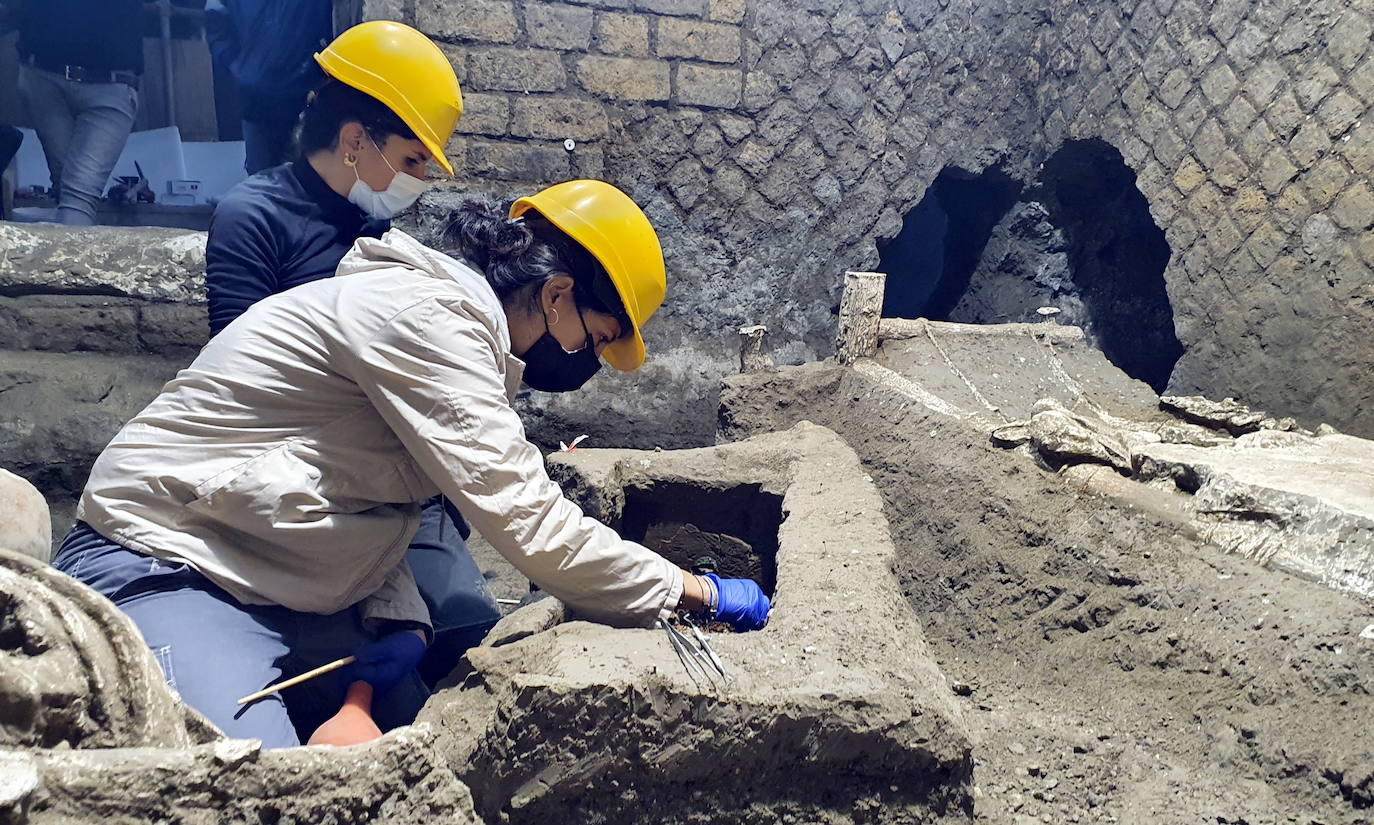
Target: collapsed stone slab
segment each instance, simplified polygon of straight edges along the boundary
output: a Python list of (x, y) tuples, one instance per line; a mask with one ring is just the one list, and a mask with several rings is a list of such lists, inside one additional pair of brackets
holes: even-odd
[(432, 734), (423, 727), (407, 728), (355, 748), (303, 748), (264, 752), (257, 741), (228, 739), (176, 697), (131, 621), (95, 591), (33, 559), (0, 550), (0, 823), (7, 825), (73, 825), (77, 823), (185, 823), (189, 825), (260, 825), (264, 823), (368, 822), (413, 823), (431, 821), (478, 823), (468, 791), (432, 747)]
[(130, 620), (98, 593), (36, 560), (0, 550), (0, 708), (0, 747), (73, 748), (154, 747), (188, 747), (213, 729), (190, 712), (168, 689), (160, 668)]
[(475, 793), (479, 813), (492, 822), (745, 822), (863, 817), (871, 822), (966, 821), (971, 814), (970, 744), (964, 722), (891, 572), (894, 551), (879, 497), (851, 450), (830, 431), (805, 423), (785, 432), (705, 449), (670, 452), (582, 450), (552, 458), (553, 473), (589, 514), (691, 566), (668, 539), (690, 524), (701, 534), (734, 537), (712, 544), (721, 564), (760, 567), (765, 586), (774, 585), (775, 611), (767, 629), (749, 634), (711, 634), (711, 642), (733, 680), (692, 678), (661, 630), (619, 630), (574, 620), (548, 601), (518, 610), (469, 655), (453, 686), (436, 694), (420, 716), (439, 731), (439, 747)]
[[(830, 363), (732, 377), (724, 383), (721, 428), (728, 438), (781, 426), (792, 418), (778, 410), (797, 396), (882, 397), (894, 417), (918, 420), (929, 413), (959, 421), (975, 439), (980, 433), (998, 446), (1023, 450), (1044, 467), (1060, 471), (1070, 483), (1150, 511), (1216, 547), (1328, 586), (1370, 598), (1374, 591), (1374, 442), (1339, 434), (1325, 426), (1310, 434), (1290, 419), (1277, 419), (1228, 399), (1220, 402), (1197, 397), (1158, 397), (1142, 383), (1130, 379), (1085, 342), (1076, 328), (1042, 324), (969, 325), (883, 318), (874, 354), (846, 368)], [(1110, 467), (1116, 475), (1075, 470), (1086, 465)]]
[(183, 748), (121, 748), (106, 750), (0, 752), (0, 773), (17, 777), (10, 793), (0, 781), (0, 814), (9, 806), (7, 825), (72, 825), (76, 823), (183, 823), (187, 825), (239, 825), (371, 822), (410, 825), (428, 822), (479, 825), (469, 792), (432, 748), (432, 734), (423, 728), (404, 728), (364, 745), (345, 748), (317, 747), (263, 751), (255, 740), (229, 740)]

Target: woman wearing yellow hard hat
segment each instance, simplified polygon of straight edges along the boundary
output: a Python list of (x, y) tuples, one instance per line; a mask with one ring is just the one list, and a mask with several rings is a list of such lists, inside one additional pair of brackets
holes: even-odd
[[(767, 623), (770, 602), (753, 581), (694, 575), (583, 514), (551, 481), (511, 402), (522, 383), (552, 392), (578, 389), (599, 369), (601, 358), (620, 370), (635, 370), (645, 359), (642, 328), (665, 299), (666, 278), (658, 239), (646, 216), (628, 196), (604, 181), (560, 183), (499, 211), (469, 200), (450, 215), (438, 251), (397, 230), (358, 240), (331, 277), (264, 299), (210, 341), (193, 363), (117, 435), (95, 464), (79, 505), (77, 522), (53, 564), (103, 593), (133, 619), (183, 698), (233, 737), (261, 739), (268, 748), (297, 744), (339, 708), (345, 690), (375, 689), (374, 717), (382, 729), (411, 721), (429, 694), (416, 669), (435, 626), (405, 551), (420, 518), (420, 503), (439, 492), (514, 566), (585, 619), (645, 627), (686, 609), (749, 631)], [(354, 664), (239, 708), (236, 701), (284, 678), (350, 654)]]
[[(297, 159), (253, 176), (230, 191), (214, 212), (206, 249), (208, 306), (211, 335), (216, 335), (258, 300), (301, 284), (332, 276), (346, 252), (359, 237), (378, 237), (389, 228), (389, 219), (414, 203), (427, 187), (426, 165), (431, 160), (449, 175), (454, 169), (443, 151), (462, 113), (462, 96), (455, 72), (439, 48), (419, 31), (398, 22), (370, 21), (348, 29), (314, 57), (326, 80), (310, 95), (297, 128)], [(445, 675), (451, 662), (500, 618), (499, 609), (463, 542), (467, 527), (437, 499), (426, 506), (409, 554), (435, 621), (436, 639), (423, 670), (432, 681)]]

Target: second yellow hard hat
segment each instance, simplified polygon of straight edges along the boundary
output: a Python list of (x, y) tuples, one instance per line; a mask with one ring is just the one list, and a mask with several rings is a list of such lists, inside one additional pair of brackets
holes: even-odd
[(592, 254), (606, 271), (619, 296), (632, 325), (632, 335), (623, 336), (607, 345), (602, 355), (611, 366), (622, 371), (633, 371), (642, 365), (646, 355), (641, 327), (662, 305), (666, 292), (665, 265), (658, 237), (647, 216), (629, 196), (609, 183), (597, 180), (574, 180), (551, 186), (534, 195), (516, 200), (509, 211), (514, 219), (529, 210), (535, 210)]
[(453, 175), (453, 167), (443, 150), (463, 111), (461, 91), (451, 64), (438, 47), (423, 34), (412, 27), (397, 22), (380, 20), (361, 23), (342, 33), (322, 51), (314, 55), (316, 61), (329, 76), (375, 98), (390, 108), (416, 135), (447, 174)]

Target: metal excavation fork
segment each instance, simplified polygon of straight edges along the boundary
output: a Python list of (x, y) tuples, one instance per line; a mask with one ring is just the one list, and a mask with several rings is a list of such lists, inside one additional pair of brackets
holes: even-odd
[(716, 674), (727, 681), (732, 681), (732, 677), (727, 674), (721, 661), (709, 644), (705, 635), (689, 620), (685, 620), (692, 631), (692, 637), (688, 637), (670, 623), (660, 620), (660, 624), (666, 631), (671, 645), (694, 682), (698, 680), (697, 674), (714, 684)]

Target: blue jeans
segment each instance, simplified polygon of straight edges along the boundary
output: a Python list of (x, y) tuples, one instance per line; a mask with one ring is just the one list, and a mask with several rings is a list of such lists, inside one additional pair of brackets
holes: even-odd
[[(339, 670), (241, 707), (236, 700), (288, 677), (348, 655), (376, 636), (362, 625), (356, 606), (331, 615), (304, 613), (277, 606), (243, 605), (188, 565), (168, 563), (127, 550), (79, 521), (63, 542), (52, 565), (107, 597), (135, 622), (170, 684), (188, 704), (233, 738), (259, 738), (267, 748), (291, 747), (307, 740), (312, 731), (340, 709), (346, 685)], [(376, 699), (371, 712), (382, 731), (412, 722), (430, 694), (416, 673)]]
[(133, 125), (138, 103), (138, 91), (124, 83), (88, 83), (65, 80), (64, 76), (21, 63), (18, 79), (19, 92), (26, 101), (46, 157), (53, 185), (58, 194), (58, 221), (65, 224), (87, 226), (96, 224), (96, 208)]
[(458, 526), (443, 505), (442, 498), (428, 500), (422, 509), (420, 526), (410, 544), (406, 557), (431, 617), (435, 637), (418, 668), (421, 676), (431, 688), (451, 672), (464, 652), (479, 642), (501, 617), (499, 608), (488, 588), (485, 579), (467, 548)]

